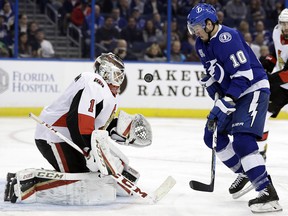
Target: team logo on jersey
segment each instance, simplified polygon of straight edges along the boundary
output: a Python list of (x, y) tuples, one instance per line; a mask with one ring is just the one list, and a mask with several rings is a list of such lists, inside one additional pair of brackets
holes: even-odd
[(232, 39), (232, 35), (230, 33), (226, 32), (222, 33), (221, 33), (219, 37), (220, 42), (224, 43), (228, 42)]

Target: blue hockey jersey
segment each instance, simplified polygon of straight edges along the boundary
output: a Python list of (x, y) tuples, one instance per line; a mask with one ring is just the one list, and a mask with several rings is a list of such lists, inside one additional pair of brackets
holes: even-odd
[(248, 93), (261, 89), (270, 94), (268, 78), (261, 64), (242, 36), (238, 31), (223, 25), (219, 25), (218, 32), (211, 38), (209, 42), (203, 42), (198, 36), (195, 46), (202, 63), (206, 71), (206, 73), (213, 77), (220, 84), (222, 92), (226, 95), (232, 96), (233, 99), (237, 99)]

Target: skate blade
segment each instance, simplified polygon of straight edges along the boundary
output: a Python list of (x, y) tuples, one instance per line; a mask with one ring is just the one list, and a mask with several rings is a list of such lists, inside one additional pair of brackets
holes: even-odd
[(251, 184), (247, 187), (243, 187), (245, 188), (241, 190), (236, 193), (232, 194), (232, 198), (234, 199), (237, 199), (241, 197), (252, 190), (253, 188), (254, 190), (254, 186)]
[(275, 212), (282, 211), (283, 210), (279, 203), (277, 202), (279, 201), (270, 201), (270, 202), (258, 204), (251, 205), (250, 208), (253, 213), (260, 213), (271, 212)]

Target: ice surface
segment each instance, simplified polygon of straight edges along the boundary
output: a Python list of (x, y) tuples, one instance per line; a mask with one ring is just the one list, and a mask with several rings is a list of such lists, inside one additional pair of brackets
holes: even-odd
[[(171, 174), (178, 182), (168, 195), (155, 205), (148, 204), (139, 198), (132, 197), (126, 198), (119, 198), (113, 203), (103, 206), (64, 206), (37, 204), (13, 204), (3, 201), (4, 182), (7, 172), (14, 172), (27, 168), (52, 168), (38, 151), (34, 143), (33, 136), (36, 123), (28, 118), (0, 118), (0, 168), (0, 191), (2, 198), (0, 202), (0, 216), (59, 216), (64, 214), (71, 216), (125, 216), (139, 216), (144, 215), (155, 216), (202, 216), (206, 215), (221, 216), (241, 216), (254, 215), (250, 210), (247, 204), (248, 200), (255, 197), (257, 193), (253, 191), (236, 200), (232, 199), (228, 192), (228, 188), (236, 176), (217, 159), (215, 189), (213, 193), (193, 191), (189, 186), (189, 181), (193, 179), (209, 184), (210, 177), (211, 150), (204, 145), (202, 138), (205, 121), (200, 119), (181, 119), (149, 118), (153, 131), (153, 144), (145, 149), (120, 146), (121, 150), (129, 157), (131, 166), (138, 170), (141, 175), (138, 185), (142, 188), (152, 192)], [(271, 124), (268, 149), (267, 168), (272, 177), (280, 199), (280, 203), (284, 210), (278, 213), (266, 213), (265, 216), (276, 215), (288, 215), (288, 162), (287, 158), (288, 152), (288, 121), (274, 120)]]

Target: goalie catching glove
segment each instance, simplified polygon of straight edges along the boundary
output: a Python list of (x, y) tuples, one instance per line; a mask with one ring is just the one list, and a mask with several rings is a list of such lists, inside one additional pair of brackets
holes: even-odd
[(128, 114), (124, 111), (120, 111), (117, 119), (114, 119), (111, 123), (107, 129), (112, 139), (115, 140), (118, 144), (136, 147), (145, 147), (151, 145), (152, 141), (152, 132), (150, 124), (143, 115), (139, 114), (133, 115)]

